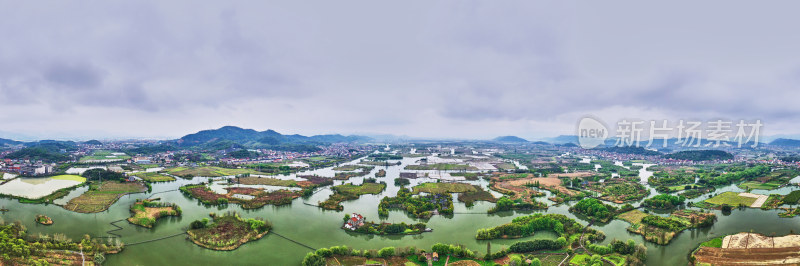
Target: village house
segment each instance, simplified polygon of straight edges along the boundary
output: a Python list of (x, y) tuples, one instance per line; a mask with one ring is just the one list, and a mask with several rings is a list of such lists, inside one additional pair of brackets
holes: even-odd
[(360, 227), (364, 225), (364, 218), (361, 214), (353, 213), (350, 217), (345, 223), (344, 228), (347, 229), (354, 231)]

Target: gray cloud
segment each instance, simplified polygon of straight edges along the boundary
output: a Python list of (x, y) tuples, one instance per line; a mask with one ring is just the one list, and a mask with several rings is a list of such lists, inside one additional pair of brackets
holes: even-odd
[(118, 136), (177, 136), (201, 129), (229, 125), (307, 134), (368, 132), (440, 137), (487, 137), (512, 134), (531, 137), (571, 133), (580, 114), (593, 114), (609, 120), (632, 116), (761, 118), (778, 133), (800, 132), (793, 123), (800, 108), (794, 101), (798, 96), (800, 60), (792, 56), (800, 43), (800, 37), (792, 34), (798, 21), (795, 2), (778, 0), (769, 14), (757, 12), (762, 6), (743, 1), (673, 2), (657, 5), (629, 1), (572, 3), (519, 1), (496, 3), (465, 1), (378, 3), (373, 1), (253, 3), (199, 3), (192, 1), (103, 2), (77, 7), (66, 3), (3, 1), (0, 16), (0, 121), (4, 131), (56, 137), (64, 132), (102, 132)]

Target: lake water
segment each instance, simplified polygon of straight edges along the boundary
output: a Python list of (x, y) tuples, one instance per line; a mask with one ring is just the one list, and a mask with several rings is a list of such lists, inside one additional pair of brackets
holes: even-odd
[[(245, 217), (258, 217), (270, 219), (274, 226), (273, 232), (316, 248), (344, 245), (358, 249), (377, 249), (388, 246), (415, 246), (429, 250), (434, 243), (462, 244), (482, 254), (486, 252), (486, 245), (489, 241), (495, 251), (519, 241), (540, 238), (555, 239), (555, 234), (544, 232), (522, 239), (481, 241), (473, 239), (477, 230), (510, 222), (515, 217), (526, 215), (533, 212), (506, 212), (490, 215), (484, 213), (494, 204), (476, 201), (475, 206), (468, 208), (462, 203), (455, 203), (455, 213), (452, 217), (435, 216), (426, 221), (410, 217), (402, 211), (392, 210), (386, 219), (378, 219), (377, 204), (383, 196), (395, 196), (399, 188), (393, 182), (405, 165), (412, 163), (419, 158), (404, 158), (400, 166), (376, 167), (365, 177), (372, 177), (380, 169), (387, 170), (387, 176), (376, 179), (387, 184), (386, 190), (378, 195), (364, 195), (358, 200), (342, 202), (345, 211), (339, 212), (320, 209), (303, 203), (315, 204), (333, 194), (330, 189), (322, 189), (307, 199), (297, 198), (291, 205), (266, 207), (253, 210), (244, 210), (234, 203), (223, 207), (205, 206), (175, 190), (184, 184), (205, 182), (209, 178), (197, 177), (191, 180), (179, 179), (173, 182), (152, 184), (153, 193), (143, 193), (124, 196), (107, 211), (93, 214), (74, 213), (54, 205), (21, 204), (11, 199), (0, 199), (0, 205), (11, 209), (1, 217), (7, 221), (20, 221), (27, 226), (30, 234), (45, 233), (63, 233), (74, 239), (79, 239), (82, 235), (107, 236), (106, 231), (116, 229), (109, 222), (129, 217), (129, 206), (138, 199), (152, 196), (161, 198), (163, 202), (177, 203), (183, 210), (183, 217), (172, 217), (159, 220), (153, 230), (121, 222), (116, 224), (124, 228), (117, 232), (125, 243), (134, 243), (184, 232), (191, 221), (208, 217), (209, 212), (237, 211)], [(122, 253), (107, 256), (107, 265), (298, 265), (309, 250), (274, 234), (269, 234), (260, 240), (246, 244), (234, 251), (214, 251), (198, 247), (182, 236), (141, 244), (126, 246)], [(627, 222), (614, 220), (606, 224), (595, 224), (595, 228), (603, 231), (608, 236), (603, 245), (615, 238), (622, 240), (633, 239), (648, 246), (648, 265), (687, 265), (689, 252), (706, 240), (722, 235), (751, 231), (766, 234), (787, 234), (792, 230), (800, 233), (800, 218), (779, 218), (776, 211), (763, 211), (759, 209), (734, 210), (728, 217), (715, 210), (719, 218), (717, 223), (710, 228), (687, 230), (676, 236), (667, 247), (643, 241), (642, 236), (626, 232)], [(410, 223), (425, 222), (433, 232), (410, 236), (377, 236), (352, 233), (340, 229), (343, 214), (354, 212), (364, 215), (368, 221), (403, 222)], [(547, 213), (560, 213), (584, 223), (588, 222), (568, 212), (568, 205), (550, 207)], [(46, 214), (56, 222), (51, 226), (38, 225), (34, 220), (35, 214)], [(312, 173), (332, 177), (335, 171), (326, 168), (306, 172), (299, 175)], [(336, 184), (348, 183), (362, 184), (364, 177), (356, 177), (346, 181), (335, 181)], [(411, 179), (412, 186), (424, 182), (436, 182), (432, 178)], [(727, 186), (716, 191), (742, 191), (734, 186)], [(796, 188), (786, 187), (772, 192), (784, 194)], [(466, 182), (486, 187), (488, 182), (481, 180)], [(640, 172), (640, 179), (652, 174), (644, 168)], [(537, 199), (552, 204), (548, 199)], [(294, 174), (284, 178), (295, 178)], [(693, 201), (704, 200), (705, 196)]]
[(32, 199), (37, 199), (51, 194), (59, 189), (71, 187), (83, 183), (83, 182), (71, 180), (56, 179), (48, 177), (42, 178), (16, 178), (0, 186), (0, 194), (10, 195)]

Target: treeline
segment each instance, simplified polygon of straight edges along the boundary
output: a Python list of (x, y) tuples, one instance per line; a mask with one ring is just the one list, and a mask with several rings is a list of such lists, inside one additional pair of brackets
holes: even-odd
[(734, 182), (751, 179), (769, 174), (770, 172), (770, 167), (765, 165), (759, 165), (752, 167), (748, 168), (741, 171), (731, 172), (717, 176), (707, 180), (701, 180), (707, 183), (713, 185), (721, 185), (730, 184)]
[(535, 214), (527, 216), (517, 217), (510, 223), (487, 229), (478, 229), (476, 239), (481, 240), (495, 239), (503, 237), (516, 238), (530, 236), (536, 231), (548, 230), (556, 233), (561, 236), (572, 234), (581, 230), (582, 226), (574, 220), (563, 215), (559, 214)]
[(375, 161), (395, 160), (399, 160), (403, 159), (403, 156), (394, 154), (382, 153), (373, 153), (375, 154), (370, 154), (368, 157)]
[(519, 210), (526, 210), (547, 209), (547, 205), (544, 203), (536, 201), (531, 198), (531, 202), (525, 202), (521, 199), (512, 200), (506, 196), (504, 196), (498, 199), (494, 208), (488, 210), (487, 213), (492, 214), (500, 211)]
[(593, 198), (584, 198), (568, 209), (571, 212), (578, 213), (586, 216), (592, 218), (594, 218), (600, 221), (607, 221), (611, 219), (618, 210), (613, 206), (602, 203), (601, 201)]
[(629, 261), (628, 265), (642, 265), (642, 262), (646, 260), (646, 254), (647, 248), (641, 244), (637, 245), (633, 239), (630, 239), (626, 242), (615, 239), (607, 246), (595, 244), (591, 244), (587, 246), (587, 249), (597, 254), (601, 255), (605, 255), (613, 253), (617, 253), (623, 255), (633, 255), (628, 259), (633, 259), (637, 261)]
[(524, 253), (542, 250), (557, 250), (562, 248), (567, 245), (567, 241), (565, 237), (560, 237), (555, 240), (543, 239), (539, 239), (530, 241), (518, 242), (513, 244), (509, 247), (509, 251), (516, 253)]
[(682, 151), (666, 155), (663, 157), (667, 158), (679, 160), (704, 161), (713, 160), (728, 160), (733, 159), (733, 155), (727, 152), (719, 150), (691, 150), (687, 151)]
[(643, 201), (643, 205), (649, 207), (659, 209), (671, 209), (681, 205), (684, 203), (686, 198), (683, 196), (677, 196), (666, 194), (661, 194), (645, 200)]
[[(337, 256), (350, 256), (368, 258), (387, 258), (397, 256), (406, 257), (411, 256), (415, 256), (419, 261), (424, 262), (428, 260), (425, 256), (426, 250), (413, 247), (385, 247), (378, 250), (373, 249), (369, 250), (359, 250), (344, 246), (336, 246), (328, 248), (322, 248), (307, 254), (300, 265), (307, 266), (326, 266), (326, 258)], [(450, 245), (438, 243), (431, 247), (430, 252), (435, 252), (439, 254), (449, 254), (453, 257), (458, 258), (471, 258), (476, 259), (476, 253), (461, 245)]]
[(648, 215), (643, 218), (641, 222), (645, 224), (664, 229), (671, 231), (678, 231), (683, 230), (685, 226), (680, 222), (676, 220), (655, 215)]
[(90, 180), (99, 180), (97, 181), (106, 180), (115, 180), (123, 182), (126, 181), (126, 176), (122, 173), (120, 173), (100, 168), (94, 168), (85, 171), (80, 175)]
[(61, 145), (51, 144), (42, 144), (35, 146), (21, 149), (17, 151), (8, 154), (3, 158), (12, 159), (26, 159), (36, 161), (40, 160), (46, 162), (61, 162), (70, 160), (72, 158), (66, 153), (62, 153), (61, 150), (66, 148)]

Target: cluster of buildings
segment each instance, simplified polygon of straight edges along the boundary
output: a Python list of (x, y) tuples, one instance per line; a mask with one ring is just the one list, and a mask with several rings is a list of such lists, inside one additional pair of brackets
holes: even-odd
[(17, 161), (9, 159), (4, 159), (0, 164), (0, 171), (9, 173), (13, 173), (25, 176), (36, 176), (47, 175), (53, 173), (56, 165), (54, 164), (47, 164), (40, 162), (29, 162)]
[(363, 216), (357, 213), (352, 213), (352, 214), (349, 219), (345, 222), (344, 227), (346, 229), (348, 229), (354, 231), (365, 224), (365, 220)]

